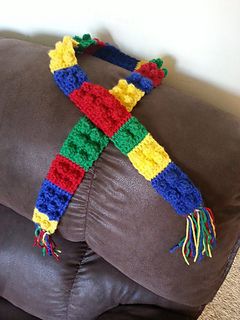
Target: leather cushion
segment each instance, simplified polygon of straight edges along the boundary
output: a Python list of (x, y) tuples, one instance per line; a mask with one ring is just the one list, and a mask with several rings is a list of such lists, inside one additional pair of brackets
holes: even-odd
[[(167, 310), (161, 308), (156, 306), (150, 305), (137, 305), (123, 305), (112, 309), (104, 313), (96, 319), (101, 320), (190, 320), (197, 319), (190, 316), (177, 313)], [(0, 315), (1, 319), (8, 320), (41, 320), (27, 313), (16, 307), (4, 299), (0, 298)], [(81, 316), (76, 319), (84, 320)]]
[[(42, 257), (38, 249), (32, 247), (32, 223), (9, 209), (0, 205), (0, 259), (1, 263), (0, 274), (0, 295), (16, 306), (27, 312), (44, 320), (66, 319), (71, 320), (92, 320), (121, 304), (155, 305), (161, 315), (161, 308), (170, 309), (169, 313), (175, 312), (180, 315), (186, 315), (193, 317), (199, 312), (201, 308), (190, 308), (184, 305), (180, 305), (162, 298), (141, 286), (127, 277), (91, 250), (85, 242), (76, 243), (65, 240), (57, 233), (55, 238), (63, 251), (59, 264), (50, 257)], [(5, 319), (1, 312), (1, 302), (0, 305), (0, 320)], [(145, 306), (146, 312), (149, 308)]]
[[(205, 259), (199, 264), (195, 264), (188, 267), (184, 262), (180, 252), (169, 254), (169, 248), (179, 241), (185, 231), (185, 219), (176, 215), (173, 210), (134, 169), (127, 158), (123, 155), (110, 143), (94, 166), (87, 174), (72, 200), (66, 213), (59, 226), (59, 230), (66, 239), (73, 241), (85, 240), (92, 249), (129, 277), (160, 296), (173, 301), (191, 306), (197, 306), (210, 302), (223, 280), (228, 259), (238, 235), (240, 210), (240, 119), (222, 110), (185, 95), (170, 87), (162, 85), (141, 101), (133, 113), (165, 148), (173, 160), (186, 172), (201, 191), (205, 202), (215, 213), (218, 236), (218, 243), (212, 259)], [(16, 40), (0, 40), (1, 72), (0, 76), (1, 155), (1, 166), (0, 202), (31, 219), (33, 209), (39, 188), (52, 160), (72, 127), (80, 117), (80, 113), (55, 85), (48, 69), (47, 47)], [(94, 57), (84, 56), (79, 63), (87, 72), (91, 80), (104, 86), (110, 88), (116, 84), (119, 78), (127, 76), (128, 72)]]
[(102, 316), (98, 317), (98, 320), (190, 320), (194, 319), (191, 316), (183, 315), (167, 310), (161, 309), (154, 306), (133, 305), (129, 305), (127, 306), (120, 306), (109, 311), (103, 314)]

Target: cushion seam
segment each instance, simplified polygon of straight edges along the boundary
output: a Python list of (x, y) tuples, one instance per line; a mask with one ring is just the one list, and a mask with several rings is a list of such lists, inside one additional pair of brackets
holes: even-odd
[(91, 190), (92, 190), (93, 182), (95, 173), (95, 169), (96, 169), (94, 165), (92, 168), (92, 171), (93, 169), (91, 180), (89, 186), (89, 188), (86, 201), (85, 221), (84, 236), (84, 241), (86, 241), (86, 233), (88, 217), (89, 206)]
[(73, 292), (74, 284), (75, 286), (77, 276), (79, 273), (80, 267), (81, 269), (82, 262), (85, 256), (88, 249), (88, 247), (86, 243), (84, 243), (84, 251), (81, 255), (80, 258), (80, 262), (77, 268), (74, 278), (72, 282), (72, 286), (71, 286), (68, 300), (66, 312), (66, 320), (70, 319), (69, 318), (69, 307), (71, 303)]

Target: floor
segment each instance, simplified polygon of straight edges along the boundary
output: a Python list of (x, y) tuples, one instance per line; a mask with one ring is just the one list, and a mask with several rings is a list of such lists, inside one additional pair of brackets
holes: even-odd
[(235, 259), (230, 271), (225, 280), (214, 299), (205, 309), (201, 316), (198, 320), (240, 320), (240, 276), (239, 278), (240, 272), (240, 250), (235, 258)]

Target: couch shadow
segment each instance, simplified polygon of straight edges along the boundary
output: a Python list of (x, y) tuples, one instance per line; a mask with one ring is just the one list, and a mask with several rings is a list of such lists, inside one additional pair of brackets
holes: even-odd
[[(162, 55), (161, 57), (164, 62), (164, 66), (168, 68), (169, 74), (163, 83), (180, 90), (186, 94), (194, 96), (227, 112), (231, 113), (240, 117), (240, 96), (229, 91), (223, 89), (206, 81), (195, 78), (179, 71), (177, 67), (177, 61), (172, 55)], [(46, 46), (53, 47), (57, 41), (61, 40), (62, 36), (58, 36), (53, 34), (39, 33), (27, 35), (10, 30), (0, 30), (0, 38), (14, 38), (41, 44)], [(110, 32), (106, 29), (101, 29), (95, 35), (102, 40), (116, 45), (115, 41)], [(137, 56), (138, 59), (142, 59), (145, 57)], [(131, 55), (131, 51), (126, 53)]]

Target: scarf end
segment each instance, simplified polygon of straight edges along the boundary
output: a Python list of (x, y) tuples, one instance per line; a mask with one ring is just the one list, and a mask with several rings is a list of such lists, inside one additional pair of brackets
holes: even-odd
[(179, 248), (181, 248), (183, 257), (187, 265), (191, 264), (187, 259), (192, 258), (194, 263), (202, 261), (204, 254), (212, 259), (212, 251), (216, 245), (216, 233), (215, 226), (214, 217), (213, 213), (210, 208), (200, 207), (196, 209), (195, 208), (194, 212), (187, 215), (186, 220), (186, 233), (184, 237), (175, 246), (170, 249), (170, 253), (174, 252)]
[(59, 256), (61, 252), (61, 250), (57, 249), (56, 245), (52, 238), (50, 233), (41, 228), (38, 224), (35, 224), (35, 234), (33, 246), (41, 248), (42, 252), (43, 257), (44, 256), (48, 255), (49, 256), (53, 256), (57, 261), (61, 260)]

